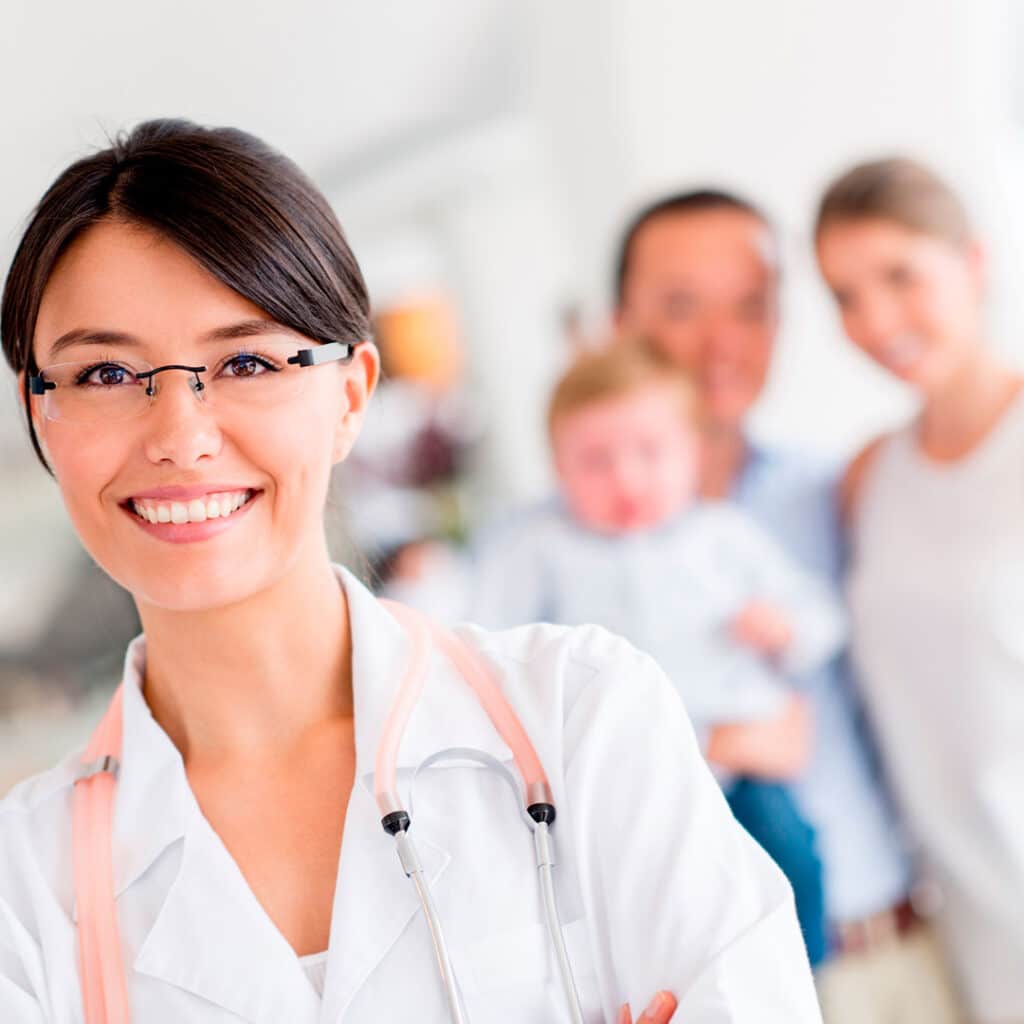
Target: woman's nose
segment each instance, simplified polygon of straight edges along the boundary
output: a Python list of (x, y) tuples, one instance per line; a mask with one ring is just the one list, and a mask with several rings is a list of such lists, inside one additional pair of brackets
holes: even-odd
[(154, 463), (169, 462), (180, 467), (191, 467), (205, 457), (214, 457), (220, 450), (223, 441), (220, 428), (202, 390), (195, 390), (193, 380), (185, 375), (167, 374), (156, 386), (157, 392), (144, 416), (146, 427), (146, 456)]

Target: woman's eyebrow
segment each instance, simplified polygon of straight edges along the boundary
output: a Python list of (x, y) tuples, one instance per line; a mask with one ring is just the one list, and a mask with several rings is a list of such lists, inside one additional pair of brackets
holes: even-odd
[(49, 353), (51, 358), (56, 356), (62, 351), (76, 344), (124, 345), (135, 346), (139, 343), (135, 336), (122, 332), (109, 330), (77, 328), (63, 334), (54, 341), (50, 347)]
[(255, 318), (213, 329), (204, 336), (204, 340), (230, 340), (272, 334), (282, 334), (297, 335), (297, 332), (274, 320), (262, 318)]
[[(49, 353), (51, 358), (55, 357), (62, 351), (77, 344), (116, 345), (137, 346), (141, 343), (137, 337), (125, 332), (101, 329), (76, 328), (65, 333), (56, 339), (50, 347)], [(254, 318), (216, 328), (206, 333), (202, 339), (206, 341), (222, 341), (273, 334), (298, 334), (296, 332), (274, 320), (262, 318)]]

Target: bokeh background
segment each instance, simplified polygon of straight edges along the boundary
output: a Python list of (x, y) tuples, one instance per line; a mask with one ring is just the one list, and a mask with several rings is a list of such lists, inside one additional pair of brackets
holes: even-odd
[[(346, 227), (369, 281), (389, 377), (353, 465), (340, 474), (331, 496), (331, 534), (339, 556), (378, 576), (392, 570), (405, 542), (423, 535), (457, 538), (511, 503), (538, 495), (551, 484), (542, 417), (550, 383), (575, 340), (606, 331), (612, 254), (617, 233), (636, 206), (663, 191), (712, 183), (737, 190), (765, 206), (781, 227), (785, 252), (784, 331), (771, 386), (757, 413), (757, 431), (845, 456), (867, 438), (911, 413), (910, 397), (876, 372), (845, 343), (813, 266), (808, 227), (816, 198), (827, 179), (853, 160), (900, 151), (936, 165), (967, 198), (991, 256), (991, 334), (1017, 360), (1024, 293), (1018, 283), (1024, 235), (1024, 6), (1011, 0), (720, 0), (560, 0), (556, 3), (467, 0), (380, 3), (105, 0), (87, 4), (6, 0), (0, 10), (0, 260), (6, 268), (30, 208), (63, 165), (148, 116), (174, 116), (247, 128), (293, 156), (323, 188)], [(55, 486), (30, 457), (10, 373), (3, 372), (0, 406), (0, 789), (58, 756), (82, 736), (115, 681), (124, 643), (137, 627), (129, 601), (92, 566), (68, 527)]]

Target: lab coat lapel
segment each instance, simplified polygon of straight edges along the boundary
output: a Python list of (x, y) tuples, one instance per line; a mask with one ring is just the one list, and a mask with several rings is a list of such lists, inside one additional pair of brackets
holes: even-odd
[(116, 892), (121, 895), (172, 843), (183, 840), (180, 867), (162, 906), (134, 961), (134, 970), (179, 987), (256, 1024), (278, 1024), (282, 1021), (313, 1024), (320, 1005), (295, 955), (254, 896), (233, 859), (204, 817), (188, 784), (181, 755), (152, 717), (141, 692), (145, 661), (145, 643), (141, 637), (130, 646), (125, 666), (123, 768), (116, 807), (113, 848)]
[[(338, 1024), (360, 988), (412, 923), (419, 924), (419, 902), (412, 884), (404, 875), (396, 853), (394, 840), (383, 832), (372, 793), (365, 786), (357, 785), (353, 790), (348, 811), (333, 914), (329, 956), (322, 1011), (320, 1017), (321, 1024)], [(416, 843), (426, 876), (433, 886), (451, 861), (449, 854), (427, 835), (416, 833)], [(425, 933), (422, 941), (430, 942)]]
[[(405, 631), (382, 604), (346, 570), (337, 569), (347, 597), (353, 645), (353, 680), (357, 777), (372, 791), (375, 759), (383, 728), (404, 676), (411, 646)], [(430, 755), (449, 747), (474, 747), (502, 761), (511, 761), (512, 753), (496, 731), (468, 684), (462, 678), (454, 666), (435, 648), (421, 696), (412, 713), (401, 744), (398, 761), (399, 768), (415, 768)]]
[(239, 868), (196, 806), (186, 832), (180, 871), (151, 930), (134, 963), (135, 970), (188, 991), (255, 1024), (314, 1024), (320, 1010), (319, 1002), (295, 954), (251, 892)]
[[(374, 796), (374, 764), (382, 729), (405, 672), (410, 645), (404, 629), (349, 572), (338, 570), (347, 595), (353, 642), (353, 674), (357, 782), (350, 797), (333, 912), (330, 951), (320, 1024), (337, 1024), (358, 991), (410, 925), (423, 928), (423, 943), (430, 942), (414, 888), (400, 867), (393, 839), (383, 832)], [(504, 761), (512, 756), (465, 683), (451, 665), (435, 652), (421, 698), (411, 716), (400, 750), (398, 783), (401, 796), (407, 797), (410, 772), (429, 755), (450, 746), (468, 746), (483, 750)], [(414, 820), (412, 831), (426, 876), (433, 886), (441, 876), (451, 860), (442, 835)]]
[[(182, 837), (194, 802), (186, 780), (184, 767), (180, 754), (154, 719), (142, 695), (142, 684), (145, 662), (145, 639), (140, 635), (128, 646), (123, 677), (123, 739), (112, 836), (112, 852), (115, 896), (119, 898), (171, 844)], [(72, 919), (77, 922), (77, 902), (72, 903)]]

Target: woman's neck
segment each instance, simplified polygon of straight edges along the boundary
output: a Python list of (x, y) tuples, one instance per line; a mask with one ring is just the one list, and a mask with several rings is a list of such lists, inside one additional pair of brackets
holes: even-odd
[(712, 424), (706, 428), (702, 437), (700, 494), (705, 499), (726, 499), (732, 494), (736, 483), (746, 464), (749, 452), (746, 440), (739, 425)]
[(173, 612), (151, 607), (139, 608), (147, 645), (144, 693), (151, 712), (187, 760), (258, 756), (293, 749), (318, 726), (352, 716), (351, 641), (345, 596), (324, 550), (302, 559), (269, 587), (236, 604), (200, 612)]
[(985, 348), (979, 345), (974, 356), (938, 390), (926, 398), (918, 421), (918, 442), (923, 452), (931, 458), (942, 461), (954, 461), (967, 455), (987, 436), (1019, 393), (1021, 386), (1021, 377), (1003, 364)]

